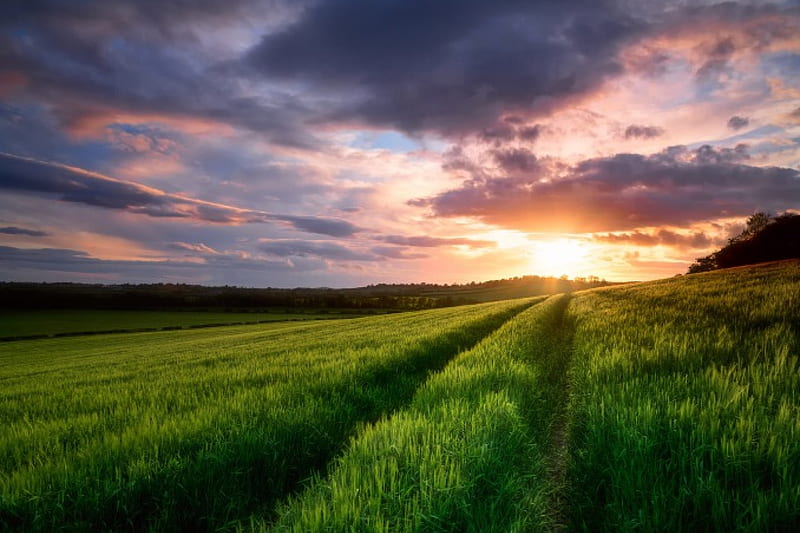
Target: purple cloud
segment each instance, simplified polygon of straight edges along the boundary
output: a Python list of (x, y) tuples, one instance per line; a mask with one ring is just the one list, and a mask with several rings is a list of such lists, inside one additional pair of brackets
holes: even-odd
[(658, 225), (681, 225), (723, 217), (744, 216), (757, 210), (780, 211), (800, 203), (800, 171), (791, 168), (759, 167), (743, 164), (748, 157), (746, 148), (741, 145), (733, 149), (716, 149), (706, 145), (692, 151), (684, 147), (673, 147), (653, 155), (622, 154), (586, 160), (566, 169), (543, 165), (527, 175), (475, 175), (459, 187), (431, 197), (410, 201), (412, 205), (428, 207), (435, 217), (469, 216), (490, 224), (529, 231), (582, 232), (618, 231)]
[(717, 244), (722, 244), (718, 241), (713, 239), (703, 232), (693, 232), (689, 234), (683, 234), (668, 230), (663, 229), (653, 233), (645, 233), (637, 231), (627, 233), (615, 234), (602, 234), (594, 235), (593, 240), (600, 242), (614, 244), (630, 244), (638, 246), (652, 246), (663, 245), (685, 249), (705, 249)]
[(661, 136), (664, 132), (663, 128), (653, 126), (631, 125), (625, 129), (624, 134), (625, 139), (639, 138), (642, 139), (649, 139)]
[(750, 122), (749, 118), (745, 117), (737, 116), (733, 116), (727, 121), (727, 126), (731, 129), (737, 131), (744, 128), (748, 126)]
[(0, 227), (0, 233), (4, 234), (15, 235), (21, 235), (33, 237), (40, 237), (49, 236), (50, 234), (44, 231), (34, 230), (12, 226), (7, 227)]
[(169, 193), (133, 182), (124, 181), (70, 166), (0, 153), (0, 189), (43, 195), (52, 195), (63, 201), (111, 209), (123, 210), (152, 217), (183, 218), (218, 224), (268, 223), (282, 222), (300, 231), (340, 237), (354, 235), (360, 228), (344, 220), (321, 217), (276, 214), (255, 210), (243, 209), (228, 205), (210, 202)]
[(539, 133), (534, 129), (519, 131), (498, 118), (517, 109), (548, 109), (569, 98), (586, 95), (623, 70), (617, 56), (621, 49), (644, 33), (650, 24), (629, 14), (612, 1), (585, 2), (574, 0), (559, 3), (514, 1), (450, 0), (423, 2), (350, 0), (341, 2), (317, 2), (304, 11), (295, 23), (277, 32), (268, 33), (248, 54), (249, 65), (270, 79), (298, 80), (345, 95), (325, 118), (329, 120), (361, 120), (371, 124), (413, 132), (428, 130), (447, 133), (479, 132), (487, 140), (503, 142), (520, 135), (532, 141)]

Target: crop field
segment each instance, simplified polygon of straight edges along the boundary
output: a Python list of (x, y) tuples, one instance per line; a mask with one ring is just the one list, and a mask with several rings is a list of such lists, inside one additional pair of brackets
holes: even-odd
[(798, 531), (800, 520), (800, 262), (784, 262), (554, 296), (355, 319), (14, 341), (0, 347), (0, 529), (35, 531), (72, 530), (409, 532), (414, 531)]
[(403, 404), (426, 376), (530, 304), (524, 300), (396, 315), (298, 325), (284, 324), (20, 341), (0, 345), (0, 470), (0, 523), (7, 528), (51, 531), (67, 525), (72, 529), (127, 529), (198, 530), (219, 528), (247, 513), (265, 509), (330, 460), (360, 427)]
[[(18, 338), (56, 336), (110, 332), (116, 333), (224, 325), (235, 325), (293, 320), (302, 320), (325, 319), (343, 317), (333, 312), (326, 313), (312, 312), (234, 312), (170, 311), (80, 310), (39, 310), (35, 311), (0, 311), (0, 340), (14, 340)], [(349, 314), (344, 317), (353, 317), (359, 315)]]

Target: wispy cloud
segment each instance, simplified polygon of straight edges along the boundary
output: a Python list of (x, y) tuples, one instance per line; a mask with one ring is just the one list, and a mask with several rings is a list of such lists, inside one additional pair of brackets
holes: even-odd
[(485, 240), (478, 240), (467, 238), (443, 238), (420, 235), (416, 236), (387, 235), (378, 237), (378, 239), (390, 244), (414, 247), (424, 247), (422, 248), (449, 246), (466, 246), (472, 248), (488, 248), (496, 246), (496, 242)]
[(42, 231), (23, 228), (12, 226), (7, 227), (0, 227), (0, 233), (4, 234), (15, 235), (20, 235), (32, 237), (42, 237), (50, 235), (49, 233)]
[(284, 223), (299, 231), (343, 237), (356, 233), (360, 229), (344, 220), (321, 217), (286, 215), (238, 208), (234, 206), (211, 202), (174, 194), (133, 182), (121, 180), (75, 167), (7, 154), (0, 153), (0, 188), (15, 191), (52, 195), (63, 201), (78, 203), (105, 208), (122, 210), (151, 217), (166, 218), (183, 218), (217, 224)]
[(704, 249), (723, 243), (718, 239), (713, 238), (701, 231), (696, 231), (689, 233), (681, 233), (665, 229), (648, 233), (639, 231), (613, 234), (597, 234), (592, 237), (596, 241), (605, 243), (649, 247), (662, 245), (685, 249)]

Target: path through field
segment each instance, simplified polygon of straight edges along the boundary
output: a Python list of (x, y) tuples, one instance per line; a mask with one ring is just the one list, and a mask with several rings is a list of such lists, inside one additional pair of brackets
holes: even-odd
[(568, 521), (566, 476), (569, 453), (569, 413), (571, 385), (569, 375), (572, 358), (572, 342), (574, 334), (574, 323), (566, 316), (566, 302), (553, 327), (553, 344), (551, 349), (558, 354), (551, 369), (554, 394), (553, 407), (555, 411), (550, 432), (551, 442), (547, 459), (547, 475), (551, 491), (549, 495), (548, 512), (552, 522), (553, 532), (567, 531)]

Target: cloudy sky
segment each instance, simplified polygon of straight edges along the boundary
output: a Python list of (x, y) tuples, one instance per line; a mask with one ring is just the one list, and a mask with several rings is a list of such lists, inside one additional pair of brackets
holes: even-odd
[(379, 282), (466, 282), (530, 274), (604, 277), (613, 280), (652, 279), (684, 272), (693, 259), (718, 248), (752, 212), (800, 209), (800, 8), (796, 2), (748, 2), (564, 0), (553, 1), (417, 0), (129, 0), (105, 1), (13, 0), (0, 4), (0, 281), (175, 282), (256, 286), (353, 286)]

